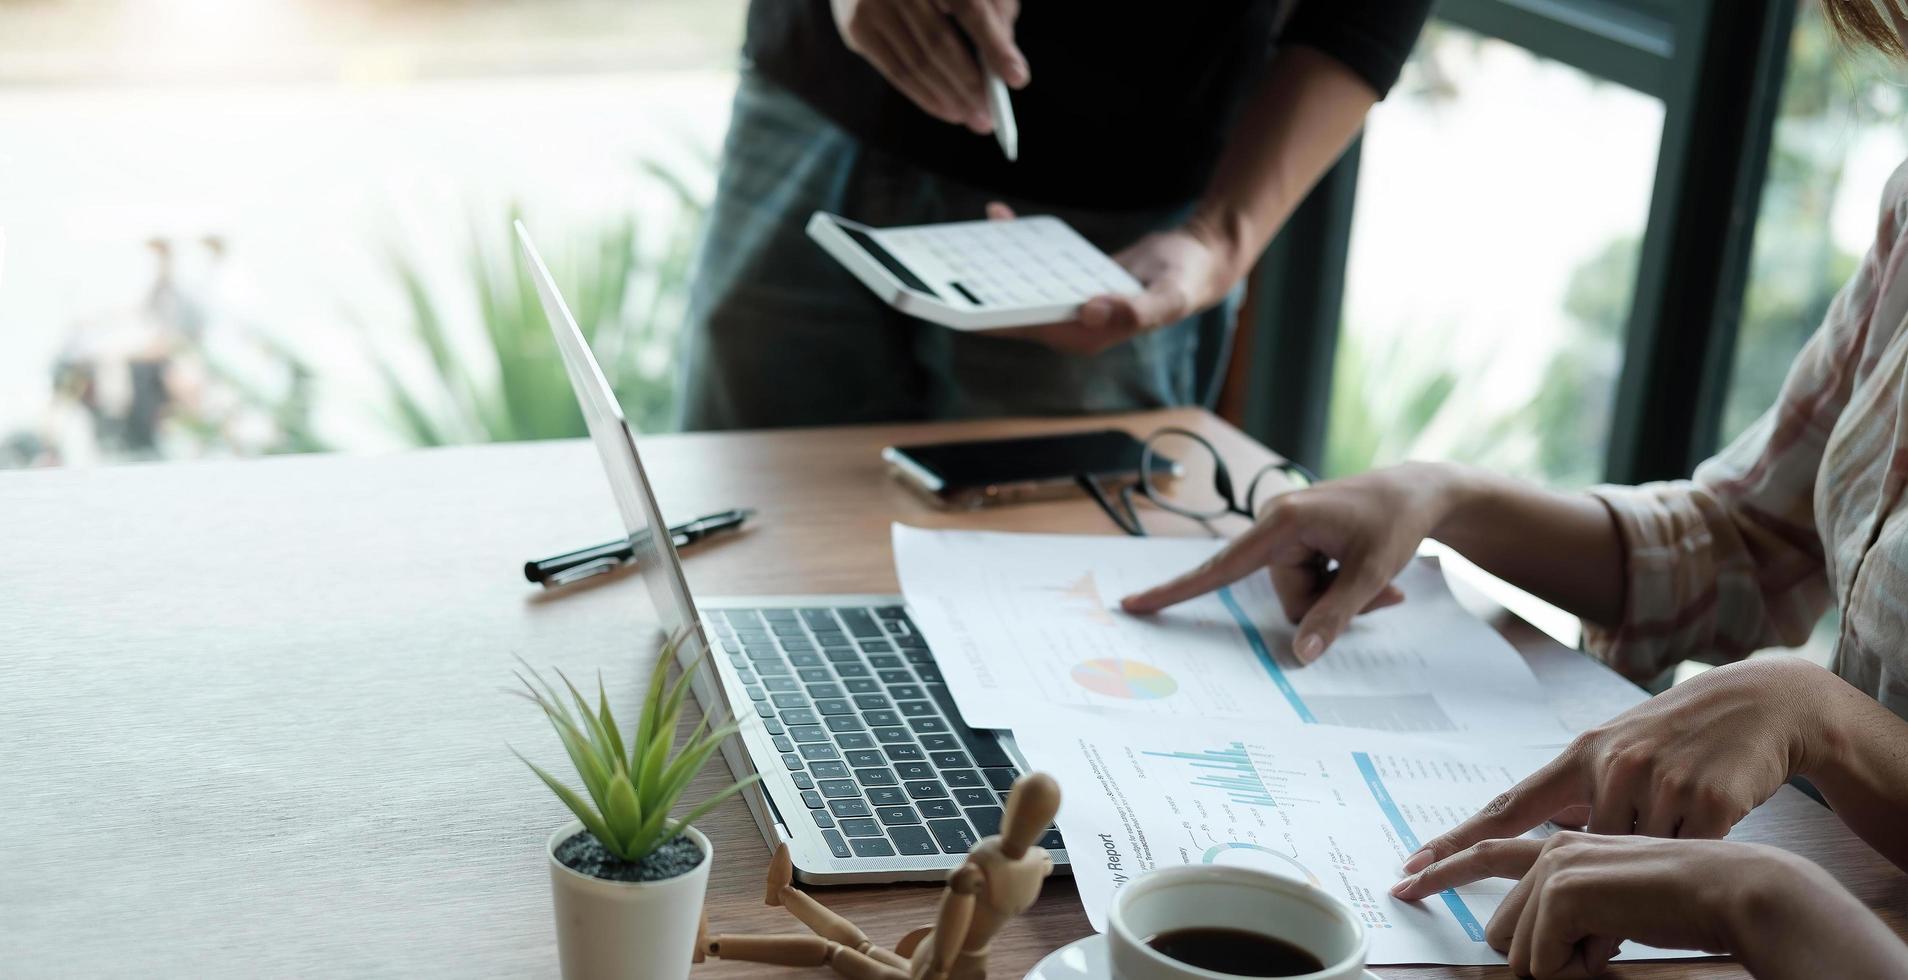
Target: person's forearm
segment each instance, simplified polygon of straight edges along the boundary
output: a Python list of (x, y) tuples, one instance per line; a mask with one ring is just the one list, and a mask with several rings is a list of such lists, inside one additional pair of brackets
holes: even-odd
[(1453, 464), (1430, 464), (1447, 497), (1446, 515), (1431, 535), (1492, 574), (1579, 617), (1600, 625), (1616, 625), (1623, 614), (1626, 577), (1620, 535), (1605, 505), (1586, 494), (1549, 491), (1524, 482)]
[(1772, 869), (1745, 895), (1733, 896), (1731, 953), (1757, 980), (1797, 980), (1828, 976), (1858, 980), (1898, 978), (1908, 974), (1908, 947), (1878, 918), (1818, 866), (1792, 855), (1786, 855), (1781, 867)]
[(1820, 720), (1821, 730), (1808, 740), (1798, 772), (1816, 786), (1841, 820), (1856, 834), (1898, 866), (1908, 870), (1908, 722), (1827, 670), (1813, 674), (1821, 694), (1809, 714)]
[(1364, 80), (1339, 61), (1311, 48), (1296, 46), (1280, 51), (1232, 127), (1229, 141), (1188, 224), (1226, 254), (1235, 281), (1244, 275), (1298, 204), (1349, 145), (1378, 96)]

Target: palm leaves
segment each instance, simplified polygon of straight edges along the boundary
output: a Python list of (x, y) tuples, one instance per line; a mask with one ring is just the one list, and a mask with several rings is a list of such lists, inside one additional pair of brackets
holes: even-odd
[(587, 793), (587, 798), (516, 753), (610, 852), (627, 861), (638, 862), (718, 804), (760, 777), (753, 775), (731, 785), (700, 803), (681, 819), (671, 819), (668, 814), (722, 741), (739, 729), (740, 721), (711, 729), (705, 714), (679, 752), (675, 750), (677, 724), (694, 673), (701, 665), (701, 657), (687, 667), (673, 684), (667, 683), (668, 668), (687, 636), (680, 633), (663, 646), (650, 679), (637, 727), (627, 740), (612, 714), (600, 676), (595, 707), (560, 671), (556, 672), (574, 706), (574, 713), (559, 691), (525, 663), (529, 676), (517, 675), (526, 690), (515, 692), (538, 705), (554, 727)]
[[(384, 389), (386, 423), (407, 443), (422, 446), (577, 437), (587, 433), (531, 278), (517, 254), (511, 227), (521, 213), (514, 207), (498, 221), (473, 220), (473, 234), (462, 249), (460, 277), (427, 276), (426, 256), (391, 247), (387, 260), (409, 317), (405, 330), (366, 332)], [(641, 178), (662, 191), (658, 224), (640, 230), (634, 215), (618, 215), (565, 236), (546, 232), (545, 244), (561, 290), (633, 425), (640, 431), (658, 431), (674, 424), (677, 336), (686, 309), (689, 272), (706, 207), (699, 192), (669, 168), (644, 161)], [(396, 370), (396, 360), (423, 366), (408, 373)]]

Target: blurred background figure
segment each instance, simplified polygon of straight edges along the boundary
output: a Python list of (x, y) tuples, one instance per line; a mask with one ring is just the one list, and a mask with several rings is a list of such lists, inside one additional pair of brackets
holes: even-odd
[(666, 428), (675, 412), (675, 352), (688, 264), (734, 87), (744, 8), (740, 0), (39, 0), (0, 6), (0, 398), (0, 466), (79, 464), (329, 450), (352, 451), (578, 435), (583, 429), (540, 312), (524, 295), (507, 232), (519, 214), (536, 230), (638, 426)]
[(105, 459), (146, 460), (180, 456), (249, 455), (317, 449), (308, 432), (311, 374), (303, 364), (262, 342), (258, 333), (225, 319), (218, 290), (226, 246), (217, 236), (180, 241), (155, 237), (144, 244), (151, 261), (151, 280), (139, 305), (77, 317), (66, 329), (62, 348), (51, 366), (51, 396), (37, 422), (7, 436), (3, 450), (10, 465), (70, 465), (95, 463)]

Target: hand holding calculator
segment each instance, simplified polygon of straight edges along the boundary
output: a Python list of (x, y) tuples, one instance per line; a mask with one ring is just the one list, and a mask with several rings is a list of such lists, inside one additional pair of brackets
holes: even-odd
[(878, 229), (817, 211), (808, 222), (807, 234), (870, 289), (897, 310), (958, 330), (987, 330), (1054, 323), (1074, 319), (1082, 303), (1094, 296), (1139, 294), (1144, 288), (1131, 274), (1057, 217), (1039, 216)]

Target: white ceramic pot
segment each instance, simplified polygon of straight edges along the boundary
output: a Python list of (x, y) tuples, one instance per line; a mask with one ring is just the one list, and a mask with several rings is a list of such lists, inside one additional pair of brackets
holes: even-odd
[(682, 832), (701, 849), (703, 859), (693, 870), (670, 879), (651, 882), (619, 882), (583, 875), (557, 861), (556, 847), (585, 828), (577, 820), (551, 835), (547, 844), (561, 972), (565, 980), (682, 980), (689, 975), (713, 854), (709, 840), (692, 826)]

